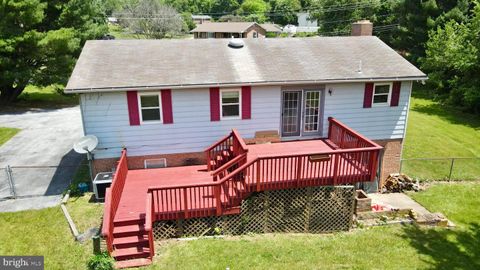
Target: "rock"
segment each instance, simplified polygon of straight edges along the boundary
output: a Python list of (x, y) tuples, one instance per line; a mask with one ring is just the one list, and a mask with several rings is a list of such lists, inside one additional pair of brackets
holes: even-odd
[(99, 233), (99, 229), (94, 227), (93, 227), (89, 229), (88, 230), (81, 234), (76, 237), (76, 240), (82, 243), (83, 243)]

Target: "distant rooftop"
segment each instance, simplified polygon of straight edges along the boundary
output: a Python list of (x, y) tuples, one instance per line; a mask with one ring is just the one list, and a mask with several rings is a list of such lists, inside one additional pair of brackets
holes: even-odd
[(212, 22), (208, 23), (197, 25), (197, 27), (190, 32), (207, 32), (228, 33), (243, 33), (247, 31), (251, 26), (255, 24), (255, 22)]
[(239, 50), (228, 47), (229, 39), (139, 40), (104, 40), (88, 41), (85, 45), (65, 90), (67, 92), (95, 92), (131, 89), (192, 88), (216, 86), (293, 84), (383, 80), (419, 80), (426, 79), (426, 75), (419, 70), (378, 38), (373, 36), (340, 37), (288, 38), (243, 39), (245, 46)]
[(211, 16), (207, 15), (191, 15), (191, 18), (195, 20), (195, 19), (200, 20), (212, 19), (211, 18)]

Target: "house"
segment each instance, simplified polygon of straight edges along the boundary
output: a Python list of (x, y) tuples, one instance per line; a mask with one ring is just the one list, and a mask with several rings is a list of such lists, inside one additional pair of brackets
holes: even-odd
[(260, 24), (261, 27), (265, 29), (267, 33), (271, 33), (275, 35), (279, 35), (282, 31), (281, 27), (277, 26), (279, 25), (268, 23), (263, 23), (265, 24)]
[(266, 36), (267, 32), (271, 32), (277, 34), (281, 33), (281, 29), (277, 26), (272, 24), (258, 24), (254, 22), (211, 22), (213, 23), (203, 24), (197, 25), (197, 27), (191, 31), (194, 35), (194, 39), (211, 38), (261, 38)]
[(318, 32), (319, 27), (318, 25), (318, 21), (315, 19), (310, 17), (310, 14), (307, 12), (301, 12), (297, 13), (297, 21), (298, 25), (295, 29), (295, 32), (299, 32), (314, 33)]
[[(97, 172), (115, 170), (114, 180), (106, 195), (102, 234), (106, 239), (108, 250), (122, 266), (150, 263), (154, 253), (153, 230), (155, 222), (180, 220), (240, 214), (240, 203), (253, 193), (282, 189), (318, 186), (332, 186), (373, 182), (399, 170), (402, 143), (405, 136), (412, 82), (427, 79), (426, 75), (372, 34), (369, 25), (362, 23), (353, 25), (352, 33), (363, 36), (278, 39), (141, 40), (87, 41), (64, 92), (79, 94), (84, 133), (98, 136), (99, 144), (95, 152), (94, 168)], [(144, 169), (159, 160), (168, 168)], [(138, 257), (147, 260), (130, 262)]]
[(212, 18), (208, 15), (192, 15), (191, 17), (194, 23), (197, 25), (205, 23), (210, 23)]

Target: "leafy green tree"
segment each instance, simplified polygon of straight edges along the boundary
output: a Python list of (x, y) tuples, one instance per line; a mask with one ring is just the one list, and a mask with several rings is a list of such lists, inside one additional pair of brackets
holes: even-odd
[(93, 0), (52, 1), (34, 0), (20, 0), (16, 1), (2, 1), (0, 11), (0, 104), (7, 104), (13, 102), (22, 92), (29, 83), (41, 86), (56, 83), (65, 83), (71, 71), (83, 44), (88, 39), (95, 39), (104, 35), (107, 31), (105, 16), (98, 2)]
[(245, 0), (240, 6), (240, 7), (237, 11), (238, 14), (243, 16), (246, 17), (247, 22), (248, 21), (254, 21), (259, 23), (263, 23), (267, 20), (267, 16), (266, 16), (270, 9), (271, 8), (269, 4), (262, 0)]
[(473, 16), (464, 23), (460, 23), (452, 19), (443, 26), (439, 26), (429, 34), (429, 39), (426, 43), (426, 56), (422, 63), (422, 68), (429, 73), (429, 79), (428, 83), (436, 90), (439, 97), (451, 104), (476, 113), (480, 113), (480, 78), (479, 74), (480, 68), (480, 4), (477, 3), (473, 11)]
[(271, 11), (270, 20), (281, 25), (292, 24), (296, 23), (297, 19), (297, 14), (302, 8), (301, 4), (299, 0), (273, 0), (269, 2), (271, 6)]
[(317, 19), (319, 23), (319, 33), (322, 35), (345, 35), (351, 32), (351, 23), (361, 19), (369, 19), (373, 18), (379, 8), (380, 8), (381, 4), (380, 0), (364, 1), (366, 0), (319, 0), (312, 3), (312, 8), (311, 17)]

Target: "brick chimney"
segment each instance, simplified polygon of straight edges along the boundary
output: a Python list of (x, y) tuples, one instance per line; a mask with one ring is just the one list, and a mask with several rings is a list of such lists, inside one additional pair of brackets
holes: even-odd
[(356, 22), (355, 21), (352, 25), (352, 29), (351, 34), (353, 36), (371, 36), (373, 32), (373, 23), (372, 23), (368, 20), (361, 20)]

